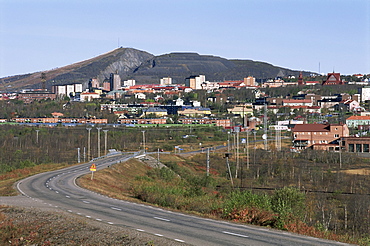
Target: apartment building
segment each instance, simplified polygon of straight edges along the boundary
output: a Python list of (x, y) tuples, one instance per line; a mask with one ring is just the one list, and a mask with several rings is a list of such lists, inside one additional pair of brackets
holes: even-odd
[(346, 124), (298, 124), (292, 129), (293, 137), (293, 147), (297, 150), (301, 150), (309, 148), (317, 150), (331, 150), (336, 147), (339, 147), (338, 142), (340, 138), (349, 136), (349, 130)]

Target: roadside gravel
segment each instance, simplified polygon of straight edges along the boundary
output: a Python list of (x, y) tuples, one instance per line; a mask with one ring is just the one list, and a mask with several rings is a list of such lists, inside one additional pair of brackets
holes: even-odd
[[(13, 197), (0, 197), (0, 214), (5, 215), (0, 217), (0, 231), (5, 232), (0, 239), (0, 245), (81, 245), (85, 246), (90, 245), (97, 245), (101, 246), (108, 245), (166, 245), (170, 246), (185, 245), (184, 243), (180, 243), (169, 239), (159, 237), (134, 230), (129, 228), (125, 228), (107, 224), (63, 211), (59, 209), (24, 196), (15, 196)], [(10, 230), (9, 233), (2, 230)], [(10, 223), (13, 226), (9, 227)]]

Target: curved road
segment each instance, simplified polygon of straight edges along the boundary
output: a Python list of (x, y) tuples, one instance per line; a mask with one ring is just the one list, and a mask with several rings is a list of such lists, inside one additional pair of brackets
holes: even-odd
[[(150, 206), (114, 199), (100, 195), (77, 186), (75, 181), (79, 176), (84, 175), (90, 172), (91, 162), (55, 171), (38, 174), (20, 181), (16, 186), (22, 194), (31, 199), (48, 204), (53, 207), (83, 216), (91, 219), (118, 226), (127, 227), (146, 232), (161, 237), (169, 238), (177, 242), (195, 245), (269, 245), (346, 245), (341, 243), (308, 237), (298, 235), (269, 229), (261, 227), (249, 226), (214, 220), (173, 212)], [(119, 162), (125, 161), (134, 157), (138, 154), (125, 154), (117, 156), (113, 156), (94, 161), (98, 170)]]

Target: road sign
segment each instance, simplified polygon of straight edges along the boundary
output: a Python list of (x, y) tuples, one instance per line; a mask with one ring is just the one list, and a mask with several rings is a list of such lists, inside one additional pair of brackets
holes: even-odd
[(90, 171), (93, 171), (91, 172), (96, 171), (96, 165), (94, 164), (93, 163), (90, 167)]

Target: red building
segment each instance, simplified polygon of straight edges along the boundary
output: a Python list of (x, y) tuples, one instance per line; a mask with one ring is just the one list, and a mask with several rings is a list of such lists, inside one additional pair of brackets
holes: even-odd
[(327, 78), (322, 84), (323, 85), (342, 85), (343, 83), (340, 77), (340, 73), (336, 73), (332, 72), (334, 73), (328, 73)]

